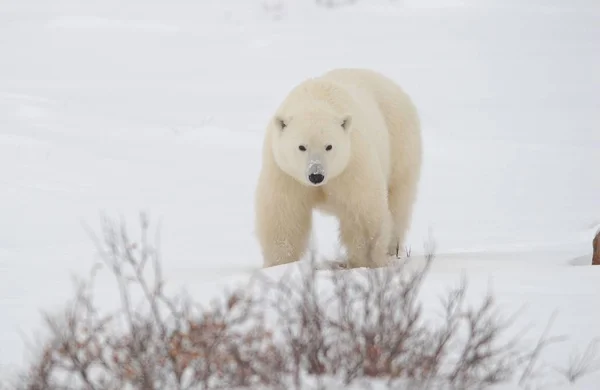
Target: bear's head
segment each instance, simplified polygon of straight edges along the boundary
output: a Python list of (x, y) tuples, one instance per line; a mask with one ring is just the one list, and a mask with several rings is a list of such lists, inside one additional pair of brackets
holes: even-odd
[(274, 129), (272, 141), (273, 154), (276, 162), (283, 171), (301, 183), (307, 186), (321, 186), (342, 173), (350, 160), (351, 150), (351, 131), (352, 119), (351, 115), (339, 115), (317, 111), (305, 111), (287, 115), (275, 114), (272, 125)]

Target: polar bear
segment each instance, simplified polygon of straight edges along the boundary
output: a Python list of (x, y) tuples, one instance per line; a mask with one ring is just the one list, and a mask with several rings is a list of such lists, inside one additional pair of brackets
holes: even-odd
[(317, 77), (307, 79), (293, 88), (277, 109), (266, 128), (263, 145), (262, 164), (255, 195), (255, 231), (262, 250), (263, 268), (293, 262), (301, 259), (307, 252), (312, 225), (312, 213), (315, 209), (336, 216), (339, 221), (341, 243), (347, 248), (347, 268), (385, 266), (402, 245), (411, 220), (422, 165), (422, 143), (419, 115), (410, 97), (391, 79), (374, 70), (345, 68), (331, 70)]

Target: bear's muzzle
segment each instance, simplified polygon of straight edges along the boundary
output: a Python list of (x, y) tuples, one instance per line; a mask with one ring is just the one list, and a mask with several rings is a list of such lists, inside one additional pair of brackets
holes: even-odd
[(325, 179), (325, 168), (323, 164), (320, 160), (311, 159), (308, 165), (306, 174), (307, 174), (308, 181), (314, 185), (318, 185), (322, 183)]

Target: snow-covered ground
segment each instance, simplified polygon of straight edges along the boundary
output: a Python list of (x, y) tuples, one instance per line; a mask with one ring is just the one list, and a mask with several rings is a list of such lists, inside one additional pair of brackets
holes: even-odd
[[(526, 304), (523, 323), (531, 323), (531, 337), (539, 336), (552, 312), (558, 311), (553, 333), (570, 335), (566, 343), (549, 349), (543, 360), (549, 364), (566, 366), (571, 349), (583, 350), (592, 338), (600, 336), (600, 267), (591, 267), (591, 239), (600, 222), (600, 4), (595, 0), (560, 1), (556, 0), (361, 0), (354, 6), (331, 10), (315, 7), (314, 1), (208, 0), (59, 0), (1, 0), (0, 13), (0, 365), (22, 365), (29, 356), (23, 342), (38, 339), (42, 309), (57, 310), (72, 293), (71, 274), (85, 275), (96, 259), (94, 248), (83, 225), (99, 230), (101, 213), (125, 218), (134, 229), (138, 211), (147, 210), (153, 221), (162, 220), (161, 244), (166, 276), (172, 285), (186, 287), (200, 298), (217, 295), (217, 286), (245, 279), (262, 265), (253, 230), (253, 193), (259, 167), (262, 130), (278, 102), (297, 81), (335, 67), (368, 67), (382, 71), (397, 80), (412, 95), (421, 112), (425, 146), (424, 170), (409, 243), (417, 256), (428, 237), (436, 239), (438, 257), (425, 286), (425, 295), (433, 298), (466, 271), (474, 297), (491, 285), (502, 304), (512, 310)], [(336, 253), (336, 220), (318, 216), (315, 230), (320, 253), (327, 257)], [(576, 388), (597, 388), (600, 372), (583, 380)], [(104, 305), (117, 305), (107, 286)], [(284, 4), (280, 16), (271, 10), (278, 2)]]

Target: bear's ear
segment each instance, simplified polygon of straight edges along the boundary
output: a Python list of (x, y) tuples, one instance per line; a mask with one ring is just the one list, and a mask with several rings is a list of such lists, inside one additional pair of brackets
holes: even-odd
[(341, 120), (341, 126), (347, 133), (350, 129), (352, 124), (352, 116), (348, 114), (347, 114), (343, 116)]
[(278, 130), (283, 131), (287, 126), (288, 120), (278, 115), (277, 114), (274, 118), (274, 122)]

